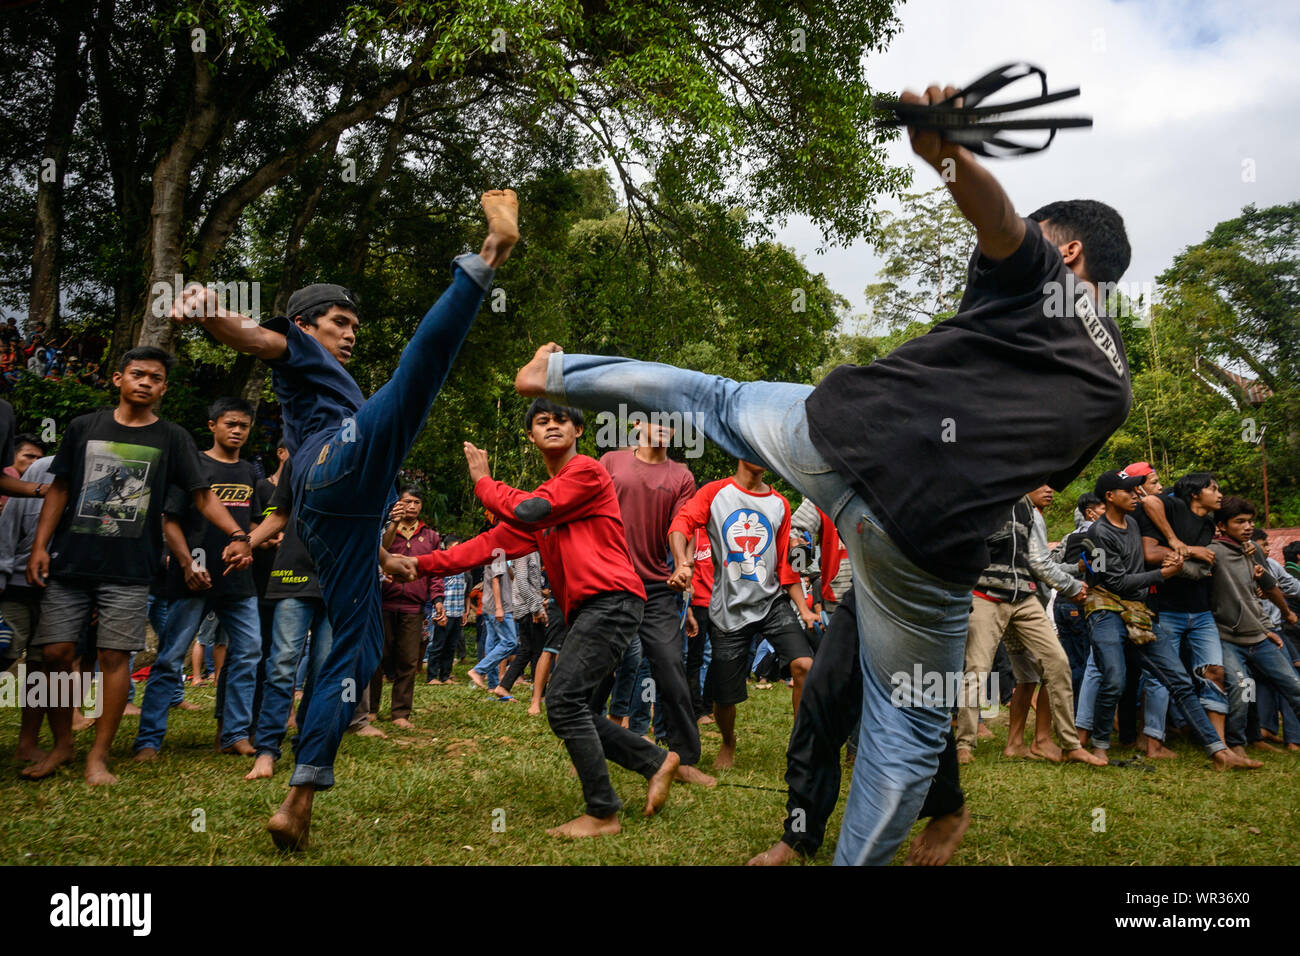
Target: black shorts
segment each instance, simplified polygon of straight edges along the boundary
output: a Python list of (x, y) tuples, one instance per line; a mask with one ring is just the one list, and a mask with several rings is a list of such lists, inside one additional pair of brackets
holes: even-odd
[(725, 631), (715, 628), (711, 631), (712, 655), (706, 678), (706, 693), (714, 702), (725, 706), (740, 703), (747, 699), (747, 684), (754, 638), (760, 635), (771, 643), (781, 661), (786, 664), (796, 659), (812, 657), (812, 649), (807, 633), (796, 616), (787, 597), (783, 595), (775, 600), (764, 618), (737, 631)]
[(546, 607), (548, 621), (545, 628), (543, 651), (558, 654), (562, 648), (567, 632), (567, 626), (557, 602), (553, 598), (547, 600)]

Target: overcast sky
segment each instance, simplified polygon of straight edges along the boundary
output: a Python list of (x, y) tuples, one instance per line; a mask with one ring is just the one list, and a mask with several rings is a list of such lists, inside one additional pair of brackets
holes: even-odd
[[(1247, 202), (1262, 207), (1300, 199), (1300, 5), (1291, 0), (1183, 0), (1075, 0), (997, 0), (975, 3), (952, 0), (910, 0), (898, 10), (902, 28), (886, 53), (863, 60), (869, 83), (881, 90), (921, 89), (932, 82), (959, 86), (1002, 64), (1024, 60), (1046, 70), (1050, 90), (1079, 85), (1082, 96), (1043, 109), (1062, 115), (1086, 114), (1094, 118), (1092, 130), (1062, 131), (1047, 152), (988, 163), (1023, 215), (1054, 199), (1091, 198), (1107, 201), (1123, 215), (1134, 254), (1125, 282), (1151, 282), (1183, 248), (1203, 240), (1214, 224), (1237, 215)], [(793, 219), (777, 234), (860, 313), (866, 309), (862, 293), (880, 262), (863, 243), (818, 253), (822, 235), (810, 223)], [(904, 138), (890, 147), (890, 162), (910, 165), (914, 158)], [(921, 163), (913, 185), (924, 190), (940, 183), (936, 173)]]

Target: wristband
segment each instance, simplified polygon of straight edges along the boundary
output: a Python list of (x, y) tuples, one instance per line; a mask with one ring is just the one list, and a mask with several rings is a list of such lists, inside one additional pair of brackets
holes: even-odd
[(229, 535), (229, 540), (233, 542), (249, 543), (252, 539), (248, 533), (240, 532), (236, 532)]

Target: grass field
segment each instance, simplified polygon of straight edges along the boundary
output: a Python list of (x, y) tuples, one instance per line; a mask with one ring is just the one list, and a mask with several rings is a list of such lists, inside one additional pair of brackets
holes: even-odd
[[(430, 687), (417, 680), (415, 730), (403, 732), (380, 720), (389, 740), (346, 737), (336, 767), (339, 786), (317, 799), (311, 850), (291, 857), (276, 852), (261, 827), (285, 794), (290, 764), (286, 755), (272, 781), (244, 782), (251, 759), (218, 754), (213, 748), (212, 688), (189, 689), (186, 697), (206, 707), (198, 713), (174, 710), (161, 758), (148, 766), (129, 763), (137, 717), (124, 718), (112, 764), (122, 781), (110, 788), (88, 788), (82, 783), (80, 761), (39, 784), (19, 780), (15, 763), (0, 777), (0, 864), (160, 865), (165, 864), (606, 864), (739, 864), (779, 838), (784, 811), (784, 751), (790, 726), (789, 691), (782, 685), (755, 691), (739, 713), (738, 768), (722, 773), (716, 790), (677, 786), (661, 816), (643, 820), (644, 779), (614, 766), (610, 771), (626, 807), (621, 835), (574, 843), (550, 839), (543, 831), (581, 812), (580, 789), (543, 718), (529, 718), (522, 703), (497, 703), (470, 685)], [(1263, 770), (1217, 775), (1197, 749), (1176, 743), (1182, 759), (1145, 764), (1122, 749), (1112, 753), (1127, 764), (1100, 770), (1003, 759), (1006, 711), (991, 723), (998, 740), (982, 740), (974, 763), (962, 769), (962, 781), (974, 820), (954, 864), (1294, 864), (1300, 861), (1300, 754), (1263, 754)], [(12, 754), (17, 738), (17, 710), (0, 709), (0, 754)], [(702, 768), (709, 770), (720, 738), (706, 725)], [(829, 864), (840, 817), (837, 812), (817, 864)], [(1105, 810), (1105, 831), (1097, 832), (1098, 809)], [(83, 756), (92, 730), (77, 740)]]

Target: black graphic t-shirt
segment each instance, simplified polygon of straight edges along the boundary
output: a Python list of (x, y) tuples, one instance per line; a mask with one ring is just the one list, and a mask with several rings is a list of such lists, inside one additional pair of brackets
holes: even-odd
[(51, 476), (64, 479), (68, 485), (68, 505), (53, 536), (51, 547), (51, 576), (56, 579), (88, 579), (133, 584), (149, 584), (160, 567), (163, 552), (161, 519), (167, 487), (172, 484), (188, 493), (208, 487), (193, 439), (179, 425), (160, 419), (148, 426), (124, 426), (114, 420), (114, 409), (105, 409), (76, 418), (70, 423), (50, 468)]
[[(169, 489), (164, 510), (167, 515), (181, 523), (191, 556), (199, 549), (212, 583), (212, 588), (194, 592), (186, 585), (183, 565), (173, 557), (168, 574), (168, 593), (171, 598), (198, 595), (232, 597), (256, 596), (251, 568), (224, 574), (226, 565), (220, 556), (230, 541), (229, 536), (214, 525), (194, 508), (191, 496), (174, 487)], [(245, 534), (250, 531), (254, 517), (260, 522), (263, 508), (256, 490), (258, 479), (254, 466), (247, 461), (227, 462), (219, 461), (206, 454), (199, 454), (199, 463), (212, 493), (225, 507)]]
[[(259, 598), (264, 598), (271, 571), (274, 565), (277, 548), (258, 548), (253, 551), (253, 562), (251, 570), (255, 588)], [(256, 484), (256, 494), (261, 510), (254, 516), (257, 522), (263, 519), (271, 508), (270, 503), (276, 491), (276, 484), (267, 478), (262, 478)]]
[(292, 469), (291, 464), (287, 462), (270, 503), (269, 508), (288, 513), (290, 517), (280, 546), (274, 553), (274, 565), (265, 593), (266, 600), (277, 600), (290, 597), (302, 599), (321, 598), (321, 593), (314, 564), (309, 552), (298, 533), (296, 512), (293, 506), (293, 495), (290, 478)]
[(1036, 222), (1026, 220), (1022, 245), (1004, 261), (992, 262), (976, 251), (969, 264), (967, 287), (956, 315), (866, 366), (842, 365), (831, 372), (806, 399), (809, 438), (825, 459), (861, 495), (896, 545), (919, 567), (947, 582), (971, 585), (990, 561), (986, 541), (1020, 497), (1045, 483), (1060, 491), (1082, 471), (1126, 417), (1131, 403), (1129, 372), (1117, 324), (1097, 311), (1090, 293), (1074, 277)]

